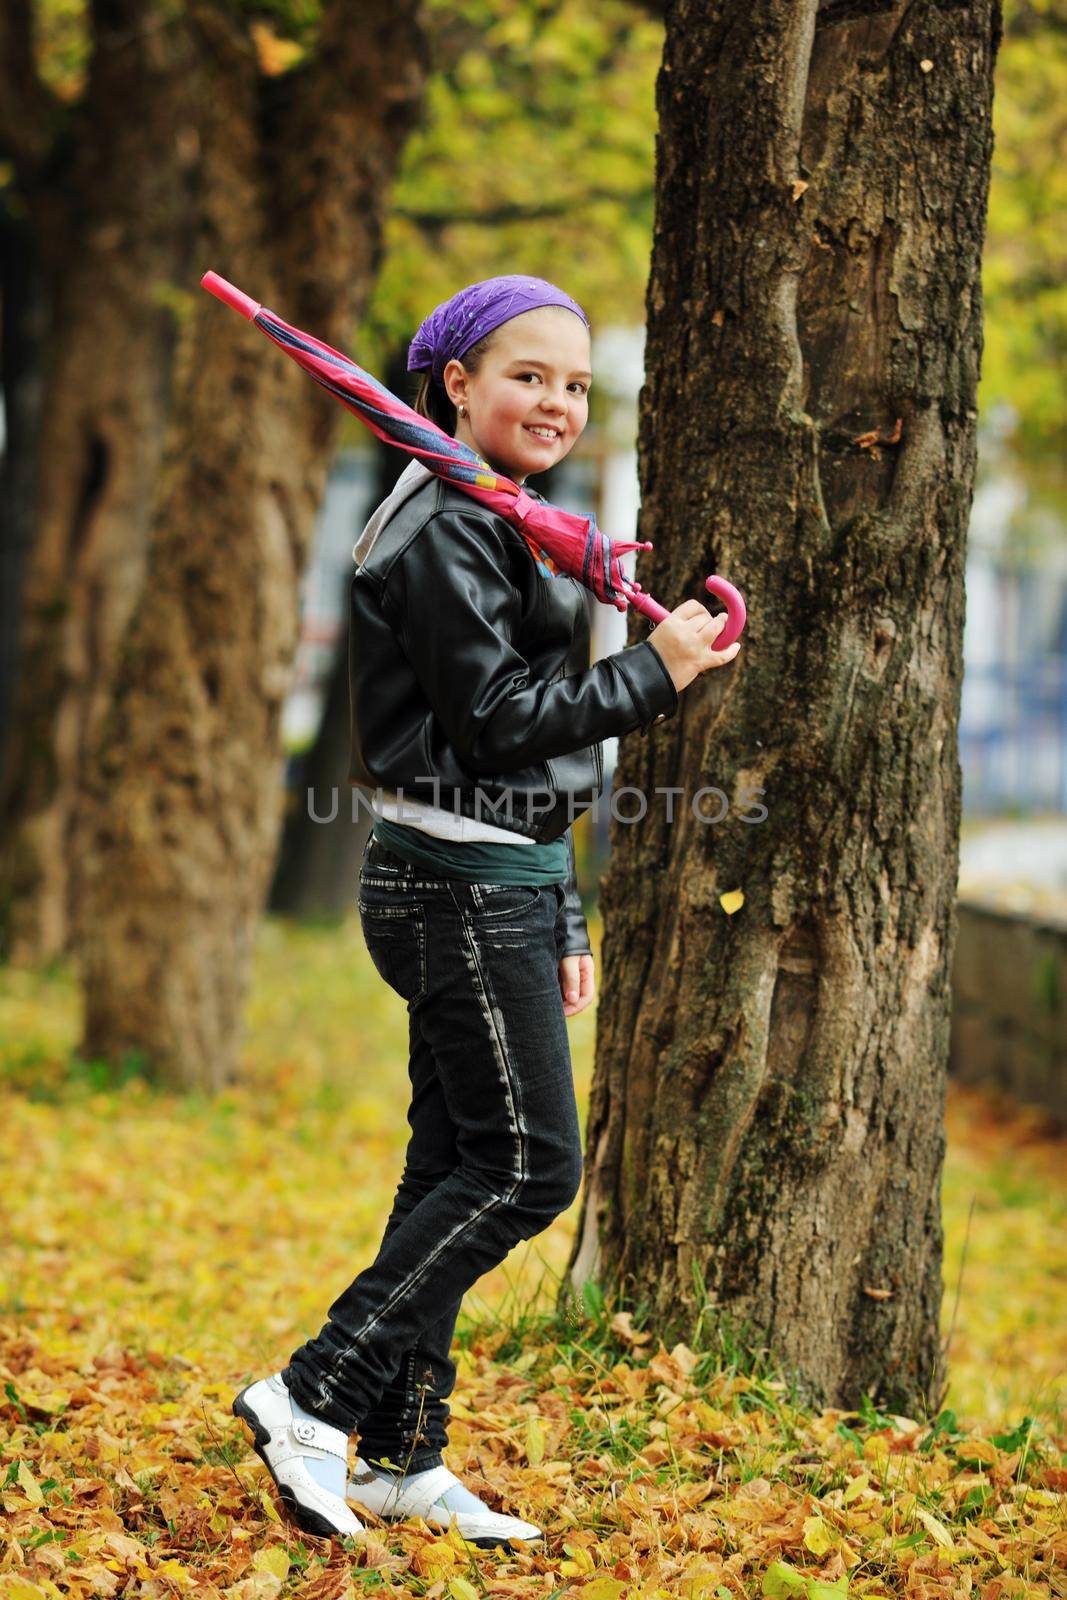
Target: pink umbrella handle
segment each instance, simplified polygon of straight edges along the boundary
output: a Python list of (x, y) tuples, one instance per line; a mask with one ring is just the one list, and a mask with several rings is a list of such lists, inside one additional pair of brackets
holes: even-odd
[[(735, 586), (718, 575), (711, 575), (705, 581), (705, 588), (723, 601), (727, 609), (727, 619), (715, 642), (715, 650), (724, 650), (737, 640), (745, 626), (747, 614), (744, 599)], [(656, 623), (663, 621), (671, 613), (642, 590), (636, 580), (626, 591), (629, 602)]]
[(256, 302), (232, 284), (212, 271), (206, 271), (200, 281), (203, 288), (214, 295), (221, 301), (238, 311), (251, 321), (262, 308), (261, 304)]
[(738, 639), (746, 624), (747, 612), (744, 600), (738, 589), (727, 580), (717, 575), (711, 575), (705, 579), (705, 589), (722, 600), (727, 609), (727, 620), (715, 642), (715, 650), (720, 651), (726, 649)]

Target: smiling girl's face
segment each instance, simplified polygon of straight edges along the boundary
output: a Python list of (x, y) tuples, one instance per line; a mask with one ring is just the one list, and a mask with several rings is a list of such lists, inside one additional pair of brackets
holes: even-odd
[(538, 307), (499, 325), (476, 373), (469, 373), (455, 358), (446, 364), (442, 378), (452, 404), (466, 406), (466, 416), (458, 416), (455, 437), (478, 451), (494, 468), (522, 485), (527, 475), (547, 470), (565, 457), (587, 425), (591, 366), (590, 335), (584, 321), (563, 307)]

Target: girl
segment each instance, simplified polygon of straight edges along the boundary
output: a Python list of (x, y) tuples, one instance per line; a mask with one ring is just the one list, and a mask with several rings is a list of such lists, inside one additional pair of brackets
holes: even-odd
[[(486, 1547), (542, 1538), (539, 1526), (492, 1510), (442, 1464), (455, 1370), (449, 1353), (463, 1293), (521, 1240), (535, 1236), (572, 1203), (580, 1184), (582, 1156), (566, 1023), (594, 998), (593, 960), (575, 877), (570, 825), (602, 792), (601, 740), (648, 727), (675, 712), (680, 691), (701, 673), (735, 658), (740, 646), (713, 648), (724, 621), (695, 599), (685, 602), (640, 642), (589, 666), (586, 591), (503, 519), (413, 459), (356, 544), (349, 640), (353, 784), (382, 795), (361, 868), (358, 904), (368, 951), (381, 977), (408, 1003), (411, 1136), (404, 1171), (376, 1259), (334, 1300), (320, 1334), (294, 1351), (286, 1368), (243, 1389), (233, 1403), (301, 1528), (321, 1536), (361, 1532), (345, 1496), (389, 1520), (418, 1516)], [(512, 275), (472, 284), (433, 311), (410, 345), (408, 367), (424, 374), (414, 406), (519, 484), (566, 457), (587, 425), (591, 359), (587, 318), (572, 297), (543, 279)], [(362, 1452), (346, 1481), (348, 1438), (357, 1429)]]

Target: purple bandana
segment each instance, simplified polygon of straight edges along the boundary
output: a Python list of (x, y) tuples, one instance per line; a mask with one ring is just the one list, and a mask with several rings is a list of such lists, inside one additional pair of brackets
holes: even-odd
[(501, 324), (525, 312), (544, 306), (560, 306), (575, 312), (588, 327), (588, 320), (578, 303), (556, 286), (541, 278), (524, 275), (506, 275), (480, 281), (464, 288), (434, 309), (420, 326), (409, 348), (407, 366), (408, 371), (430, 369), (437, 384), (442, 384), (444, 369), (450, 359), (459, 359), (472, 345)]

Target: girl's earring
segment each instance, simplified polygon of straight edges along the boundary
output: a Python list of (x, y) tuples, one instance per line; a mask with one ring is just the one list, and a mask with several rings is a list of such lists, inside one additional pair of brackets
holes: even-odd
[(458, 413), (460, 417), (465, 417), (466, 413), (466, 406), (460, 405), (458, 409)]

